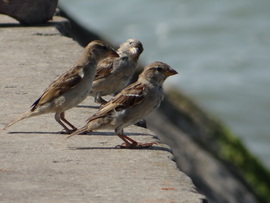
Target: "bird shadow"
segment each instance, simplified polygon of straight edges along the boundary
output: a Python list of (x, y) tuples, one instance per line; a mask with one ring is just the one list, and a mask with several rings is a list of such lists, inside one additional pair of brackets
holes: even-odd
[(101, 107), (99, 106), (84, 105), (78, 105), (77, 108), (87, 108), (98, 109)]
[[(147, 150), (166, 151), (172, 153), (172, 151), (168, 148), (160, 146), (153, 145), (153, 146), (138, 148), (130, 148), (132, 149), (126, 148), (118, 148), (117, 146), (113, 147), (68, 147), (69, 150), (108, 150), (112, 149), (117, 150)], [(58, 132), (41, 132), (37, 131), (33, 132), (21, 132), (11, 131), (13, 132), (8, 132), (8, 134), (55, 134), (57, 135), (62, 134), (64, 133)], [(85, 135), (90, 136), (92, 135), (105, 136), (116, 136), (114, 132), (89, 132)], [(140, 136), (145, 135), (152, 136), (153, 138), (158, 140), (158, 137), (156, 136), (144, 133), (125, 133), (125, 135), (130, 136)], [(86, 134), (82, 134), (84, 135)]]
[(28, 131), (22, 131), (24, 132), (20, 131), (10, 131), (12, 132), (8, 132), (8, 134), (65, 134), (61, 132), (47, 132), (33, 131), (32, 132)]
[[(10, 134), (53, 134), (64, 135), (68, 135), (68, 134), (62, 131), (58, 132), (49, 132), (33, 131), (11, 131), (7, 133)], [(78, 136), (84, 135), (89, 136), (96, 136), (94, 135), (103, 136), (113, 136), (117, 135), (113, 132), (108, 132), (96, 131), (94, 132), (86, 132), (79, 135)], [(144, 135), (148, 135), (150, 134), (142, 133), (125, 133), (125, 135), (132, 136), (139, 136)]]
[[(145, 147), (137, 148), (122, 148), (118, 145), (114, 147), (68, 147), (68, 149), (73, 150), (106, 150), (110, 149), (123, 150), (125, 149), (130, 150), (153, 150), (166, 151), (172, 153), (172, 151), (168, 148), (160, 146), (154, 145)], [(115, 136), (117, 135), (113, 132), (93, 132), (89, 133), (88, 131), (87, 135), (92, 136), (90, 135), (108, 136)], [(125, 133), (125, 135), (130, 136), (140, 136), (144, 135), (147, 136), (151, 136), (158, 141), (159, 140), (157, 136), (148, 134), (146, 133)]]
[(69, 150), (141, 150), (158, 151), (164, 151), (172, 153), (172, 152), (169, 148), (158, 146), (153, 146), (138, 148), (118, 148), (117, 146), (115, 147), (68, 147)]
[[(100, 131), (97, 131), (93, 132), (86, 132), (79, 135), (83, 135), (90, 136), (96, 135), (101, 136), (115, 136), (117, 135), (113, 132), (106, 132)], [(148, 135), (150, 134), (142, 133), (135, 133), (131, 132), (133, 133), (124, 133), (125, 135), (130, 136), (137, 136)]]

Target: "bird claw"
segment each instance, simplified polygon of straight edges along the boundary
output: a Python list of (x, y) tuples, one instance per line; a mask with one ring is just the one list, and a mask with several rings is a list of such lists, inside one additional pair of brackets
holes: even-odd
[(150, 147), (154, 144), (158, 144), (156, 142), (152, 142), (150, 143), (141, 143), (126, 145), (128, 144), (124, 143), (120, 145), (115, 146), (116, 149), (146, 149)]
[(107, 103), (106, 99), (105, 101), (101, 96), (100, 98), (96, 98), (95, 101), (95, 103), (99, 103), (99, 104), (103, 105)]

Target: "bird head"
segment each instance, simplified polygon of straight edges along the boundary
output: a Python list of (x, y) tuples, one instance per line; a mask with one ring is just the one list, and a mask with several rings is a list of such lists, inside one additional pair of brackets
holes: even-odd
[(99, 40), (95, 40), (91, 42), (85, 47), (85, 51), (84, 51), (87, 56), (96, 59), (98, 61), (111, 56), (112, 57), (119, 57), (119, 56), (116, 52), (111, 46), (104, 42)]
[(121, 56), (130, 56), (135, 55), (133, 56), (139, 57), (139, 56), (143, 51), (144, 50), (143, 47), (142, 43), (138, 40), (133, 38), (131, 39), (129, 39), (120, 45), (119, 50), (118, 48), (117, 53)]
[(140, 75), (139, 77), (141, 80), (145, 80), (149, 82), (157, 84), (162, 85), (165, 80), (170, 76), (177, 74), (178, 74), (178, 72), (171, 68), (168, 64), (161, 62), (156, 61), (146, 66), (143, 71)]

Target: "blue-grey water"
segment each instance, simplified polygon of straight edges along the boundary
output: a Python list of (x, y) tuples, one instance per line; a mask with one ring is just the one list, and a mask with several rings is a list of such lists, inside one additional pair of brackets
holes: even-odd
[(140, 59), (145, 65), (155, 60), (159, 60), (167, 63), (180, 72), (178, 76), (171, 77), (165, 82), (182, 90), (197, 102), (201, 106), (213, 115), (221, 120), (230, 128), (232, 132), (240, 138), (252, 152), (258, 156), (270, 168), (270, 47), (270, 0), (218, 0), (206, 0), (202, 1), (192, 0), (146, 0), (132, 0), (128, 1), (120, 0), (111, 1), (107, 0), (92, 1), (86, 0), (60, 0), (60, 5), (85, 27), (98, 33), (105, 38), (118, 44), (129, 38), (136, 38), (143, 42), (145, 49)]

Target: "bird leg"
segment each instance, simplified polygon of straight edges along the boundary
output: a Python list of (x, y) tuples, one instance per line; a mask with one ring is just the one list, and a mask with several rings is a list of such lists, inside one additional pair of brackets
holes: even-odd
[(149, 143), (139, 143), (125, 135), (118, 134), (118, 135), (124, 142), (123, 144), (115, 146), (117, 147), (115, 148), (126, 148), (133, 149), (148, 148), (154, 144), (156, 144), (155, 142)]
[(60, 113), (56, 113), (55, 116), (55, 120), (64, 128), (65, 132), (60, 132), (62, 133), (69, 134), (73, 132), (75, 132), (73, 131), (77, 128), (74, 129), (74, 127), (71, 131), (68, 127), (67, 129), (66, 125), (61, 121), (61, 119), (69, 125), (70, 124), (70, 127), (74, 126), (68, 122), (64, 117), (65, 116), (61, 114), (64, 112)]
[(73, 131), (77, 130), (77, 128), (68, 121), (65, 119), (65, 112), (62, 112), (60, 115), (60, 119), (71, 127)]
[(108, 102), (102, 98), (100, 92), (98, 92), (95, 96), (95, 100), (94, 98), (95, 103), (105, 104)]

